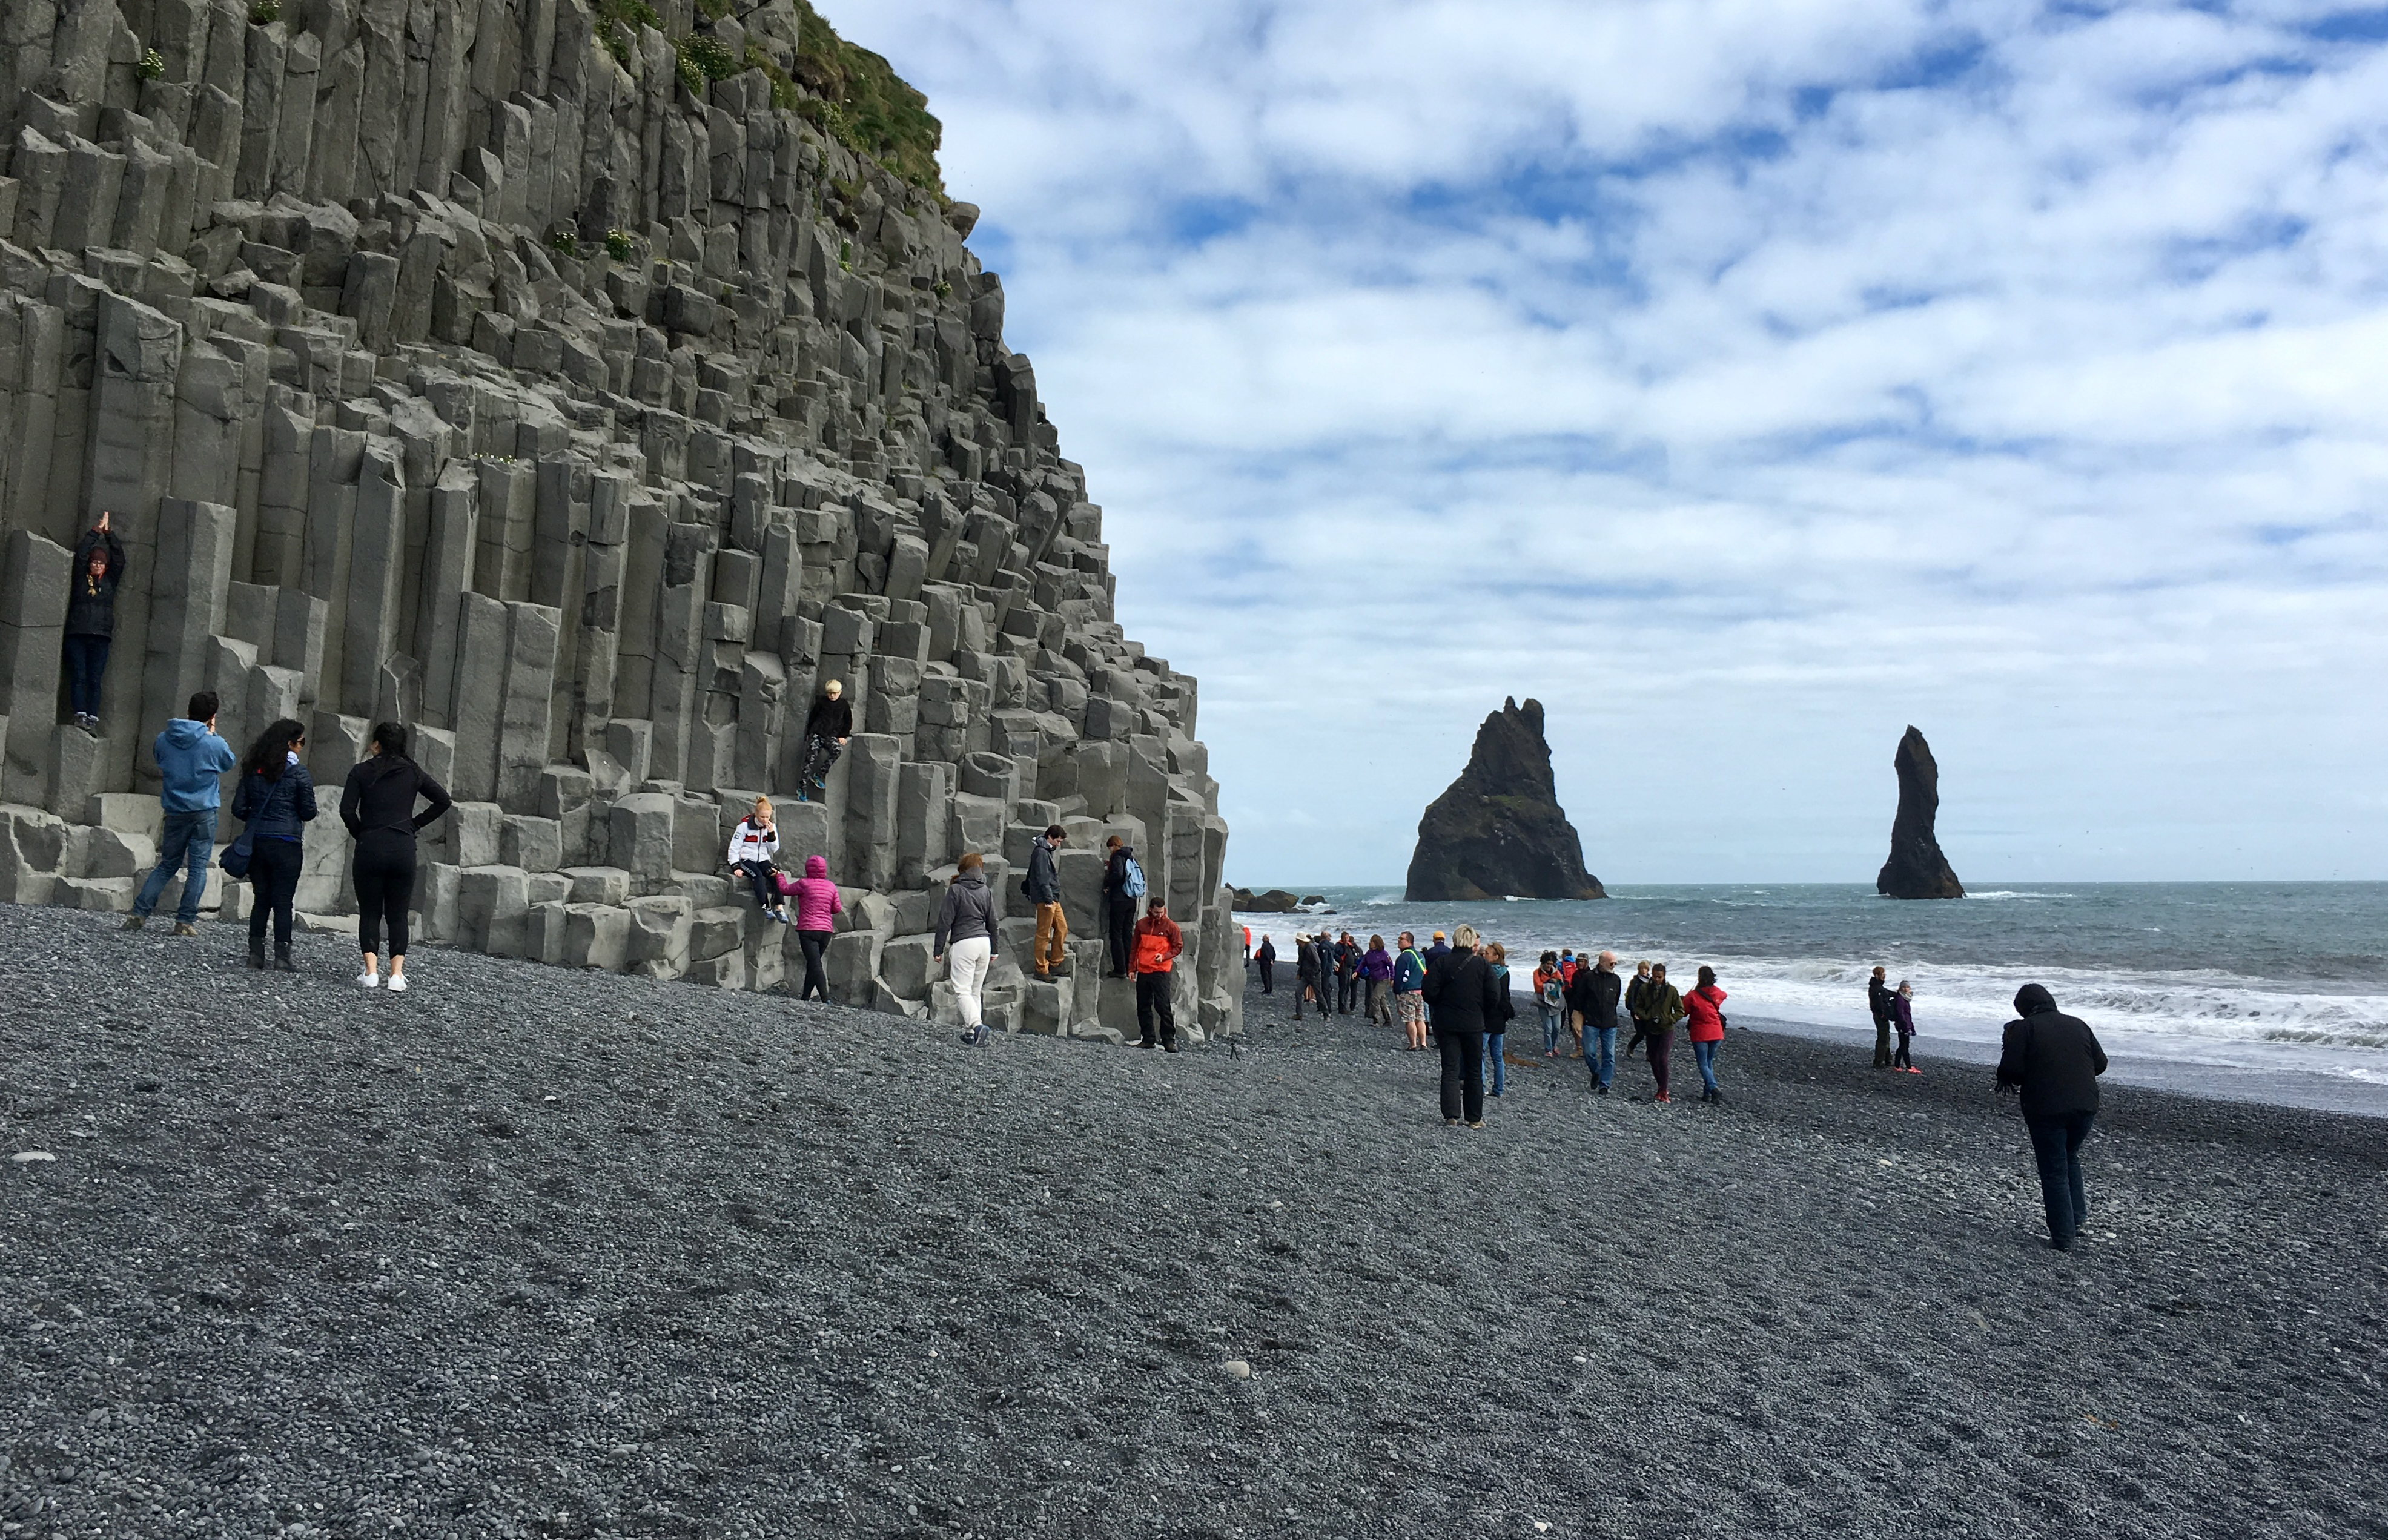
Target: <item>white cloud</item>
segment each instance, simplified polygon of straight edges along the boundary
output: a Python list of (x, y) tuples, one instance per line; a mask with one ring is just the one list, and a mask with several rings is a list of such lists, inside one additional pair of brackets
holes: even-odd
[(1040, 0), (886, 0), (832, 19), (896, 62), (946, 121), (946, 175), (1004, 256), (1012, 345), (1033, 353), (1050, 413), (1103, 503), (1130, 633), (1203, 679), (1203, 728), (1236, 829), (1230, 874), (1258, 881), (1397, 880), (1418, 811), (1458, 770), (1476, 721), (1508, 694), (1544, 699), (1568, 802), (1605, 879), (1864, 879), (1887, 844), (1890, 747), (1910, 719), (1935, 740), (1952, 859), (1968, 876), (2388, 876), (2388, 834), (2356, 789), (2378, 783), (2388, 462), (2388, 48), (2314, 35), (2319, 6), (2119, 5), (2095, 16), (2007, 3), (1613, 0), (1611, 4), (1084, 6)]

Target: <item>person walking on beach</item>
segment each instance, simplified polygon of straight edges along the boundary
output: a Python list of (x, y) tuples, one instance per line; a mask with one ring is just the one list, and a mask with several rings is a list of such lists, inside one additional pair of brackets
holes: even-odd
[(1397, 938), (1398, 952), (1394, 958), (1391, 980), (1394, 1020), (1403, 1027), (1405, 1035), (1404, 1050), (1421, 1050), (1426, 1045), (1426, 1013), (1423, 988), (1429, 967), (1416, 948), (1413, 933), (1404, 932)]
[(1568, 1012), (1566, 999), (1567, 976), (1562, 971), (1557, 954), (1544, 950), (1531, 979), (1542, 1025), (1545, 1057), (1557, 1057), (1557, 1039)]
[(759, 910), (767, 916), (785, 924), (788, 918), (777, 881), (776, 861), (780, 840), (768, 797), (757, 795), (750, 810), (734, 828), (727, 847), (727, 864), (732, 872), (748, 878)]
[[(387, 988), (395, 994), (408, 991), (405, 961), (409, 945), (408, 914), (417, 871), (418, 831), (451, 811), (451, 795), (408, 757), (410, 734), (403, 725), (387, 720), (375, 726), (366, 757), (351, 769), (344, 783), (339, 811), (353, 842), (352, 883), (358, 904), (362, 970), (357, 982), (367, 989), (384, 986), (378, 974), (381, 931), (387, 921), (389, 965)], [(417, 800), (427, 805), (418, 813)]]
[[(1116, 834), (1107, 840), (1106, 868), (1102, 890), (1105, 927), (1111, 963), (1108, 977), (1128, 978), (1131, 961), (1131, 932), (1135, 923), (1137, 903), (1146, 896), (1147, 885), (1131, 846)], [(1245, 954), (1250, 957), (1249, 927), (1245, 931)]]
[(1255, 951), (1251, 955), (1258, 969), (1264, 995), (1273, 995), (1274, 968), (1278, 957), (1271, 936), (1264, 934)]
[(797, 794), (799, 800), (807, 800), (811, 792), (825, 794), (825, 779), (850, 739), (853, 722), (851, 703), (844, 699), (841, 681), (830, 680), (810, 708), (805, 730), (807, 749)]
[(1901, 981), (1896, 988), (1893, 1002), (1898, 1046), (1894, 1058), (1894, 1068), (1913, 1075), (1921, 1075), (1913, 1063), (1912, 1043), (1915, 1029), (1912, 1011), (1912, 988), (1909, 981)]
[(2089, 1214), (2079, 1150), (2090, 1135), (2101, 1102), (2098, 1077), (2107, 1070), (2108, 1059), (2089, 1025), (2058, 1011), (2050, 991), (2035, 983), (2022, 987), (2013, 999), (2018, 1017), (2005, 1025), (1995, 1084), (2001, 1092), (2018, 1092), (2040, 1181), (2051, 1248), (2069, 1252)]
[(984, 857), (975, 851), (963, 854), (957, 863), (957, 874), (947, 887), (940, 908), (933, 939), (933, 961), (945, 960), (961, 1019), (960, 1039), (965, 1046), (984, 1046), (990, 1035), (983, 1017), (983, 987), (996, 954), (997, 930), (994, 897), (984, 881)]
[(1633, 1056), (1635, 1049), (1646, 1041), (1648, 1034), (1647, 1008), (1650, 997), (1651, 961), (1645, 960), (1637, 963), (1635, 977), (1626, 986), (1623, 996), (1625, 1009), (1633, 1027), (1623, 1056), (1630, 1059)]
[(824, 1003), (832, 1003), (826, 986), (825, 951), (831, 940), (835, 916), (845, 911), (837, 885), (829, 879), (825, 856), (812, 855), (806, 858), (805, 875), (792, 885), (796, 903), (795, 926), (807, 971), (797, 997), (800, 1001), (817, 998)]
[(1654, 1102), (1670, 1103), (1670, 1055), (1673, 1027), (1686, 1013), (1681, 995), (1667, 980), (1665, 964), (1653, 962), (1643, 996), (1647, 1025), (1643, 1037), (1656, 1088)]
[[(62, 654), (74, 724), (95, 738), (103, 732), (99, 718), (103, 679), (112, 645), (115, 597), (127, 567), (122, 541), (112, 530), (112, 515), (103, 510), (94, 527), (79, 540), (72, 556), (70, 591), (63, 629)], [(143, 661), (136, 655), (132, 660), (136, 667)]]
[[(1297, 932), (1297, 993), (1293, 1020), (1298, 1023), (1302, 1020), (1304, 1004), (1319, 1003), (1320, 953), (1316, 939)], [(1324, 1014), (1323, 1003), (1320, 1007), (1320, 1014)]]
[(1482, 950), (1492, 979), (1493, 990), (1488, 997), (1485, 1013), (1484, 1054), (1490, 1069), (1488, 1092), (1495, 1098), (1503, 1096), (1505, 1087), (1505, 1040), (1507, 1025), (1516, 1016), (1505, 947), (1499, 943), (1488, 943)]
[(171, 719), (153, 743), (153, 753), (160, 772), (161, 836), (158, 862), (146, 880), (122, 929), (138, 931), (155, 910), (176, 869), (184, 870), (184, 882), (173, 935), (195, 936), (197, 918), (211, 864), (220, 808), (222, 774), (238, 762), (234, 749), (215, 732), (219, 702), (216, 693), (202, 690), (189, 698), (187, 718)]
[(1581, 961), (1571, 986), (1570, 1001), (1581, 1021), (1583, 1037), (1582, 1055), (1587, 1063), (1592, 1087), (1596, 1095), (1608, 1095), (1613, 1079), (1618, 1012), (1621, 981), (1616, 972), (1617, 956), (1612, 950), (1600, 952), (1596, 967), (1584, 965)]
[(1391, 1000), (1393, 961), (1380, 935), (1372, 935), (1359, 966), (1366, 993), (1366, 1019), (1371, 1025), (1390, 1027), (1394, 1024)]
[(1471, 1129), (1483, 1127), (1483, 1059), (1485, 1025), (1493, 1007), (1494, 980), (1489, 965), (1475, 950), (1480, 937), (1471, 926), (1461, 925), (1454, 934), (1455, 944), (1429, 964), (1423, 991), (1435, 1014), (1435, 1037), (1441, 1058), (1440, 1106), (1446, 1126), (1465, 1121)]
[(274, 929), (276, 971), (297, 973), (291, 955), (295, 896), (303, 867), (303, 825), (318, 815), (313, 783), (300, 757), (306, 741), (301, 724), (286, 718), (269, 724), (244, 757), (232, 813), (245, 823), (244, 837), (250, 843), (247, 872), (255, 892), (249, 921), (249, 964), (253, 969), (265, 970), (264, 937), (269, 917)]
[(1893, 1067), (1893, 1054), (1890, 1038), (1894, 1013), (1892, 992), (1886, 983), (1886, 969), (1879, 964), (1873, 968), (1867, 987), (1869, 1009), (1876, 1032), (1874, 1065), (1875, 1069), (1887, 1069)]
[(1051, 824), (1040, 838), (1031, 842), (1028, 872), (1023, 883), (1025, 895), (1035, 906), (1035, 926), (1032, 948), (1032, 961), (1036, 981), (1070, 974), (1066, 950), (1069, 930), (1054, 854), (1066, 840), (1066, 831), (1059, 824)]
[(1183, 950), (1182, 931), (1168, 915), (1165, 899), (1157, 896), (1149, 899), (1146, 916), (1135, 925), (1133, 961), (1141, 1050), (1155, 1047), (1155, 1025), (1158, 1018), (1160, 1046), (1169, 1054), (1178, 1052), (1171, 996), (1175, 961)]
[(1721, 1008), (1728, 996), (1717, 984), (1714, 968), (1704, 964), (1697, 970), (1697, 984), (1682, 1000), (1689, 1021), (1688, 1033), (1703, 1084), (1701, 1101), (1718, 1104), (1724, 1101), (1715, 1075), (1715, 1055), (1724, 1036), (1725, 1019)]

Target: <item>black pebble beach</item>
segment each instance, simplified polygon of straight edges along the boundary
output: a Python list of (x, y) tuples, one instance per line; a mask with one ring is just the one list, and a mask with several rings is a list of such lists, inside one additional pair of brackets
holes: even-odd
[(1289, 1025), (1284, 995), (1251, 998), (1245, 1042), (1166, 1054), (1023, 1037), (966, 1051), (949, 1032), (886, 1016), (426, 949), (405, 998), (358, 990), (350, 942), (302, 935), (299, 976), (248, 974), (233, 933), (120, 935), (112, 916), (1, 907), (0, 1533), (8, 1536), (1581, 1535), (2371, 1536), (2388, 1534), (2386, 1124), (2113, 1088), (2090, 1158), (2091, 1228), (2071, 1255), (2045, 1250), (2021, 1126), (1975, 1065), (1893, 1077), (1827, 1044), (1736, 1029), (1721, 1060), (1729, 1102), (1652, 1107), (1638, 1062), (1606, 1101), (1518, 1031), (1509, 1089), (1480, 1133), (1441, 1124), (1432, 1060), (1350, 1018)]

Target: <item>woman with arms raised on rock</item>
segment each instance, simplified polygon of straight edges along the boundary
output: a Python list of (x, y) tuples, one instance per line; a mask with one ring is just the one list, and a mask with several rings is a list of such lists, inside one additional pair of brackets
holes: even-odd
[[(409, 942), (408, 913), (417, 871), (417, 832), (446, 814), (452, 805), (450, 794), (408, 757), (408, 729), (392, 721), (375, 725), (366, 757), (350, 770), (343, 788), (339, 813), (355, 844), (352, 878), (359, 909), (359, 937), (362, 959), (358, 983), (366, 989), (382, 986), (377, 965), (382, 923), (387, 918), (390, 965), (387, 988), (404, 993), (409, 987), (404, 969)], [(427, 804), (419, 813), (414, 807), (418, 799)]]
[(286, 718), (269, 724), (242, 760), (240, 781), (231, 810), (243, 822), (250, 848), (248, 874), (254, 890), (249, 923), (249, 964), (253, 969), (265, 970), (264, 937), (269, 914), (274, 926), (275, 970), (297, 973), (291, 955), (295, 897), (303, 866), (303, 827), (318, 811), (312, 781), (300, 757), (306, 743), (302, 724)]

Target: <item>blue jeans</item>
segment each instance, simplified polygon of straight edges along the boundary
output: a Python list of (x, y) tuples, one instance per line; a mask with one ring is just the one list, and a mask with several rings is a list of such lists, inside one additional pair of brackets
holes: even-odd
[(103, 678), (112, 643), (110, 637), (70, 635), (64, 638), (62, 658), (67, 673), (71, 710), (80, 715), (97, 715), (100, 707)]
[(2091, 1131), (2095, 1113), (2079, 1113), (2026, 1120), (2043, 1194), (2046, 1217), (2051, 1242), (2068, 1248), (2087, 1218), (2086, 1187), (2077, 1152)]
[(178, 923), (187, 924), (195, 923), (213, 855), (219, 808), (164, 812), (159, 860), (135, 898), (133, 913), (145, 917), (152, 914), (175, 870), (187, 864), (185, 879), (179, 903)]
[(1612, 1084), (1614, 1071), (1617, 1027), (1613, 1025), (1590, 1028), (1596, 1038), (1596, 1050), (1586, 1054), (1594, 1084), (1605, 1090)]
[(1563, 1010), (1547, 1007), (1540, 1007), (1546, 1055), (1556, 1050), (1564, 1026), (1565, 1013)]
[(1719, 1088), (1714, 1070), (1714, 1063), (1717, 1049), (1721, 1046), (1719, 1041), (1704, 1041), (1692, 1043), (1696, 1064), (1706, 1090), (1714, 1091)]
[(1489, 1076), (1489, 1093), (1497, 1097), (1503, 1094), (1505, 1079), (1502, 1052), (1505, 1033), (1489, 1033), (1483, 1038), (1483, 1053)]

